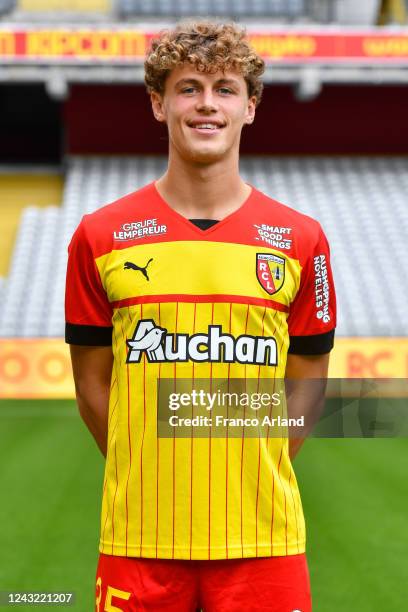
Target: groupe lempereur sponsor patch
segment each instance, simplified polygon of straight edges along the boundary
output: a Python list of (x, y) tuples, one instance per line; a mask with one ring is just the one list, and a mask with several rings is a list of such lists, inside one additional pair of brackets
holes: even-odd
[(167, 231), (167, 226), (164, 224), (160, 224), (157, 218), (150, 219), (146, 219), (137, 221), (123, 223), (120, 227), (120, 229), (113, 232), (113, 236), (114, 240), (120, 241), (133, 240), (155, 235), (165, 234)]

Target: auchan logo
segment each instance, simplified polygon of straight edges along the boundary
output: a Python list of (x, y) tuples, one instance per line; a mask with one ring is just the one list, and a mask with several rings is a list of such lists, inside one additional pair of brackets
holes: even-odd
[(277, 366), (277, 344), (274, 337), (243, 335), (235, 337), (228, 333), (223, 333), (221, 325), (209, 325), (206, 333), (189, 334), (177, 333), (168, 333), (167, 329), (159, 327), (152, 318), (138, 321), (132, 338), (126, 341), (129, 348), (126, 363), (139, 363), (143, 354), (145, 354), (148, 362), (217, 362), (268, 365)]

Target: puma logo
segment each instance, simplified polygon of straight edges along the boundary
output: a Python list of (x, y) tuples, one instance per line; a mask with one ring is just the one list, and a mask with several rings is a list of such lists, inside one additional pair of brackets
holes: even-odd
[(144, 267), (141, 267), (133, 263), (128, 261), (124, 263), (124, 269), (132, 269), (138, 271), (140, 271), (146, 279), (148, 281), (150, 280), (146, 270), (148, 266), (153, 259), (151, 258)]

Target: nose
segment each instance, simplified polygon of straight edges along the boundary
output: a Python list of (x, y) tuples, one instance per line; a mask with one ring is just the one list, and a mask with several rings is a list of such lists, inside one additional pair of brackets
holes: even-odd
[(196, 106), (196, 110), (202, 112), (207, 113), (218, 112), (218, 106), (212, 90), (209, 88), (207, 89), (203, 89), (197, 99)]

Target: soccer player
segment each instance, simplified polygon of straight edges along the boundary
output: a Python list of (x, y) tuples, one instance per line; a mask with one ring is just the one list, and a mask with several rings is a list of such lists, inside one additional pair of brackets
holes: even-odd
[(70, 344), (77, 399), (81, 415), (106, 459), (102, 500), (100, 554), (96, 585), (96, 610), (191, 611), (201, 606), (205, 612), (255, 610), (290, 612), (312, 610), (305, 550), (305, 527), (298, 487), (291, 461), (299, 445), (283, 437), (216, 436), (196, 437), (192, 426), (190, 437), (158, 436), (158, 387), (170, 380), (175, 392), (180, 380), (222, 380), (272, 381), (285, 378), (326, 378), (335, 325), (335, 301), (327, 241), (318, 222), (278, 202), (243, 181), (239, 174), (239, 147), (242, 128), (252, 123), (261, 98), (264, 63), (248, 43), (239, 26), (202, 22), (181, 24), (154, 39), (145, 63), (145, 79), (155, 118), (167, 126), (169, 141), (168, 167), (164, 175), (141, 189), (84, 216), (70, 243), (66, 291), (66, 341)]

